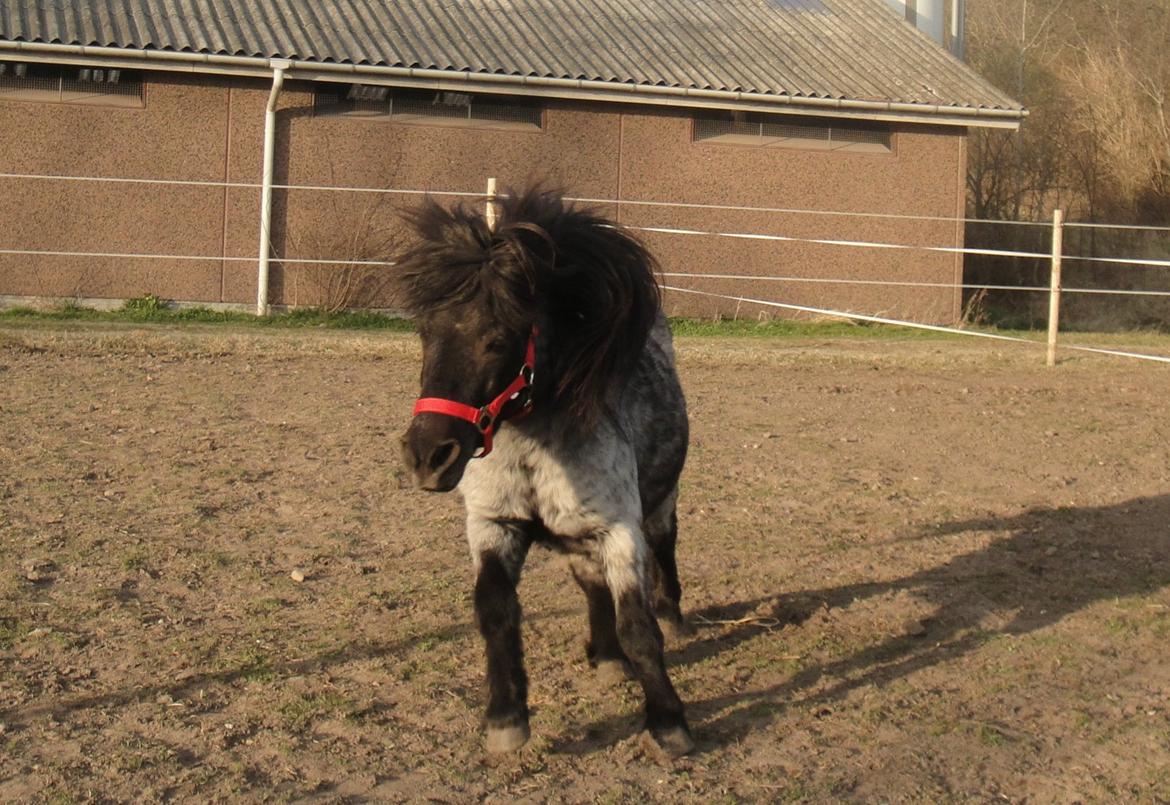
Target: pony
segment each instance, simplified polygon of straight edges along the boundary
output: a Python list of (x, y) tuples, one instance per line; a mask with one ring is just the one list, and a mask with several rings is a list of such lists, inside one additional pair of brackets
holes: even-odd
[(420, 489), (443, 492), (458, 488), (466, 508), (466, 531), (475, 577), (474, 606), (477, 625), (485, 643), (487, 672), (486, 747), (491, 754), (518, 750), (530, 737), (517, 588), (524, 559), (533, 543), (567, 554), (571, 572), (587, 601), (589, 624), (585, 658), (602, 676), (631, 675), (644, 690), (644, 729), (670, 757), (690, 752), (694, 745), (681, 702), (666, 671), (659, 617), (670, 630), (685, 631), (676, 559), (678, 482), (687, 450), (688, 422), (668, 325), (662, 312), (654, 259), (634, 237), (612, 222), (566, 203), (559, 194), (537, 187), (502, 197), (495, 227), (480, 212), (461, 204), (448, 209), (431, 200), (406, 215), (415, 236), (408, 252), (397, 261), (396, 284), (400, 304), (413, 319), (422, 343), (421, 391), (410, 425), (401, 438), (403, 460)]

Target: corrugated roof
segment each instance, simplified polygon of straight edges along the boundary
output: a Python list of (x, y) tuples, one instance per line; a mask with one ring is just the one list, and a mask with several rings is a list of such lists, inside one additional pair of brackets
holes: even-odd
[(0, 4), (0, 40), (251, 57), (595, 81), (624, 85), (741, 92), (751, 95), (872, 101), (991, 110), (1019, 110), (1021, 106), (898, 17), (883, 0), (413, 0), (402, 2), (359, 0), (6, 0)]

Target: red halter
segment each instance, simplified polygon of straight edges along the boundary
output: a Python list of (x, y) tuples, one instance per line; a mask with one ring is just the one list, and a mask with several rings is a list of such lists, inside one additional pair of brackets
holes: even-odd
[(494, 400), (479, 408), (442, 398), (420, 398), (414, 406), (413, 415), (424, 413), (437, 413), (465, 420), (475, 425), (482, 435), (482, 450), (472, 457), (483, 457), (491, 453), (493, 435), (497, 427), (502, 421), (500, 415), (505, 406), (513, 400), (522, 400), (522, 408), (507, 419), (519, 419), (531, 412), (533, 405), (531, 393), (535, 369), (535, 345), (538, 329), (534, 324), (527, 346), (524, 363), (515, 379)]

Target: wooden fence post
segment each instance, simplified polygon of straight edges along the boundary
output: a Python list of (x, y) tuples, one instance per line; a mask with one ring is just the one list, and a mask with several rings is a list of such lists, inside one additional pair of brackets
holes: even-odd
[(489, 229), (494, 230), (496, 226), (497, 214), (496, 204), (497, 188), (497, 181), (495, 177), (487, 178), (487, 197), (485, 209), (485, 218), (488, 225)]
[(1061, 292), (1061, 280), (1064, 218), (1062, 209), (1055, 209), (1053, 215), (1052, 246), (1048, 327), (1047, 366), (1052, 367), (1056, 365), (1056, 358), (1057, 336), (1059, 327)]

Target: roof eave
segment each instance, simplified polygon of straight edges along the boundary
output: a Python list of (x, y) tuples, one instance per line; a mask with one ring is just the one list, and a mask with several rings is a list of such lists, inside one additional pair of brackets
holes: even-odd
[(1017, 129), (1027, 110), (793, 96), (600, 81), (344, 63), (333, 63), (280, 58), (234, 56), (214, 54), (0, 40), (0, 59), (17, 54), (24, 60), (119, 66), (125, 68), (267, 78), (279, 67), (290, 80), (329, 81), (464, 90), (472, 83), (479, 92), (534, 95), (553, 98), (697, 108), (726, 109), (846, 117), (938, 125)]

